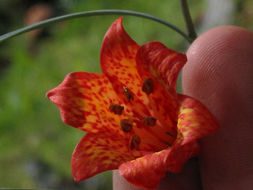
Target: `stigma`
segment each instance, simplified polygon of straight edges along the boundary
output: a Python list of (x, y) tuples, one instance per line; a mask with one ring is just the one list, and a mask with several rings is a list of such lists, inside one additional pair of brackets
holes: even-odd
[(124, 86), (123, 89), (123, 93), (125, 96), (128, 102), (131, 102), (129, 101), (134, 100), (134, 97), (132, 93), (129, 88), (128, 88)]
[(156, 121), (157, 119), (153, 117), (147, 116), (142, 119), (142, 123), (146, 126), (155, 126), (156, 125)]
[(140, 137), (136, 135), (132, 135), (130, 141), (130, 149), (133, 149), (140, 150), (139, 145), (141, 141)]

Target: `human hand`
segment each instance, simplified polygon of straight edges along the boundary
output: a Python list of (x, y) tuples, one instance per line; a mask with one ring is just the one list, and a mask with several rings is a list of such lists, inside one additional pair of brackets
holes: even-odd
[[(248, 190), (252, 189), (253, 183), (253, 108), (253, 34), (246, 30), (238, 27), (230, 26), (223, 26), (211, 30), (205, 33), (195, 40), (187, 52), (188, 61), (183, 70), (183, 88), (184, 94), (194, 97), (208, 107), (210, 111), (214, 114), (221, 124), (221, 128), (215, 133), (205, 138), (200, 141), (201, 146), (200, 163), (193, 159), (188, 161), (185, 165), (183, 171), (179, 174), (168, 173), (161, 181), (158, 189), (163, 190), (196, 190), (200, 189), (209, 190), (239, 189)], [(113, 185), (115, 190), (136, 190), (138, 189), (129, 184), (115, 171), (113, 178)]]

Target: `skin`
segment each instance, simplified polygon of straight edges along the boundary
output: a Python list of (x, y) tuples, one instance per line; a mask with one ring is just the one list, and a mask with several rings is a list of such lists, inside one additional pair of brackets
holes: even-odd
[[(253, 34), (243, 28), (232, 26), (222, 26), (211, 30), (203, 34), (194, 41), (187, 53), (188, 61), (183, 70), (183, 88), (184, 94), (194, 97), (206, 105), (219, 121), (221, 125), (221, 129), (215, 133), (201, 140), (200, 139), (201, 149), (199, 160), (195, 159), (189, 160), (185, 165), (183, 171), (179, 174), (173, 174), (169, 173), (161, 181), (158, 189), (163, 190), (167, 189), (174, 190), (199, 190), (203, 188), (205, 190), (213, 190), (236, 189), (251, 190), (253, 186), (253, 125), (252, 127), (253, 119)], [(121, 177), (117, 171), (114, 171), (113, 180), (113, 186), (115, 190), (138, 190)]]

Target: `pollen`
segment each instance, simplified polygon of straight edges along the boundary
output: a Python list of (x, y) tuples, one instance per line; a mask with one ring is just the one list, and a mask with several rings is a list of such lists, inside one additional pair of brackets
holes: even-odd
[(114, 103), (110, 104), (109, 109), (110, 111), (114, 113), (114, 114), (121, 115), (124, 109), (124, 107), (120, 105), (116, 104), (112, 104)]
[(128, 88), (124, 86), (123, 89), (123, 93), (126, 97), (129, 103), (131, 100), (134, 100), (133, 94), (132, 93), (129, 88)]
[(154, 84), (152, 79), (150, 78), (149, 78), (145, 80), (142, 86), (142, 91), (146, 93), (148, 95), (153, 92), (154, 88)]
[(142, 119), (142, 123), (146, 126), (155, 126), (156, 122), (157, 119), (153, 117), (147, 116)]
[(141, 142), (141, 141), (140, 137), (136, 135), (132, 135), (130, 141), (130, 149), (134, 149), (139, 150), (139, 145)]
[(124, 119), (120, 121), (120, 125), (122, 130), (125, 132), (130, 132), (132, 129), (133, 124), (133, 120), (129, 119)]

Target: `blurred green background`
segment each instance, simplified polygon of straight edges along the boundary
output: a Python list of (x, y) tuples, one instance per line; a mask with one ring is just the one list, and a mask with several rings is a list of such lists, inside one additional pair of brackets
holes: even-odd
[[(59, 84), (67, 73), (78, 71), (100, 72), (99, 59), (99, 51), (104, 34), (110, 25), (118, 16), (100, 16), (73, 20), (53, 25), (37, 32), (19, 36), (0, 44), (0, 188), (32, 188), (71, 189), (75, 190), (82, 189), (101, 190), (112, 189), (111, 172), (106, 172), (80, 183), (75, 183), (72, 178), (70, 167), (71, 154), (75, 146), (85, 133), (62, 123), (57, 107), (45, 98), (46, 92)], [(180, 9), (180, 4), (178, 0), (161, 0), (157, 1), (137, 0), (127, 0), (123, 1), (111, 0), (51, 0), (46, 1), (28, 0), (0, 0), (0, 34), (8, 32), (40, 19), (74, 12), (101, 9), (127, 9), (149, 13), (167, 20), (185, 30), (184, 24)], [(243, 26), (249, 29), (253, 30), (253, 0), (228, 0), (224, 1), (208, 0), (190, 0), (190, 6), (194, 21), (199, 33), (214, 26), (224, 24), (233, 24)], [(125, 16), (124, 25), (127, 31), (140, 45), (152, 41), (161, 41), (170, 48), (184, 52), (187, 48), (187, 43), (181, 36), (162, 25), (140, 18)], [(219, 15), (217, 20), (212, 19), (215, 15)]]

